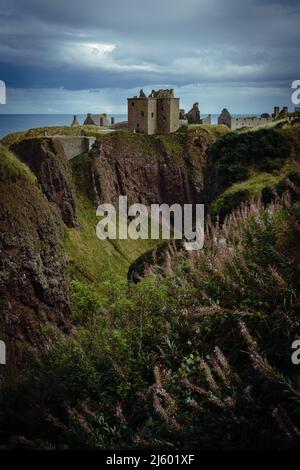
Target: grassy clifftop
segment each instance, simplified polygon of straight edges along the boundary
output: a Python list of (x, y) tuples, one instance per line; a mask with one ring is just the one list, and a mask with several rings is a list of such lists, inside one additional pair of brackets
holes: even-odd
[(36, 182), (36, 178), (30, 170), (27, 165), (23, 163), (12, 153), (3, 145), (0, 144), (0, 178), (4, 180), (11, 180), (15, 181), (18, 179), (24, 179), (32, 183)]
[(212, 148), (212, 157), (210, 161), (209, 177), (216, 196), (211, 208), (212, 215), (218, 215), (222, 218), (236, 208), (243, 202), (248, 201), (252, 198), (259, 198), (267, 188), (274, 188), (288, 173), (299, 170), (300, 158), (300, 125), (294, 125), (280, 129), (264, 129), (241, 133), (231, 133), (218, 140)]
[(16, 143), (20, 142), (25, 139), (32, 138), (37, 138), (47, 136), (51, 137), (56, 135), (73, 136), (81, 136), (79, 135), (94, 136), (96, 137), (104, 134), (108, 131), (101, 130), (98, 126), (77, 126), (73, 127), (67, 126), (49, 126), (51, 127), (34, 128), (24, 131), (9, 134), (1, 140), (2, 144), (9, 146)]

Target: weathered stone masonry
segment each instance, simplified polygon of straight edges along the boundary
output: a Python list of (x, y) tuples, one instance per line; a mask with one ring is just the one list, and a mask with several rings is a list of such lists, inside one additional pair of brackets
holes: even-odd
[(174, 132), (179, 128), (179, 98), (175, 98), (172, 89), (154, 91), (147, 97), (141, 89), (139, 97), (128, 98), (128, 125), (131, 130), (147, 134), (161, 133), (162, 134)]

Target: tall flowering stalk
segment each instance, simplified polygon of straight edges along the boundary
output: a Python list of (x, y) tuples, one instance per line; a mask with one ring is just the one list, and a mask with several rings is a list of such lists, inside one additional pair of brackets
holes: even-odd
[(266, 358), (262, 357), (258, 349), (257, 343), (250, 333), (246, 325), (243, 321), (239, 321), (238, 323), (241, 334), (245, 340), (247, 344), (250, 357), (253, 364), (253, 367), (269, 380), (279, 384), (289, 391), (297, 400), (300, 400), (300, 392), (293, 387), (289, 380), (288, 380), (280, 373), (274, 368), (270, 364)]
[(153, 405), (154, 409), (161, 417), (165, 422), (167, 426), (176, 431), (180, 431), (180, 426), (175, 417), (177, 410), (177, 405), (175, 401), (162, 385), (163, 381), (162, 375), (164, 375), (159, 365), (155, 365), (154, 370), (155, 383), (152, 387)]

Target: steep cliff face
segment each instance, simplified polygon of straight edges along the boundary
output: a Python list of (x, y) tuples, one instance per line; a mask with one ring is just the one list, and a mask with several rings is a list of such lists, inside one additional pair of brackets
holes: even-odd
[(81, 179), (85, 185), (87, 194), (94, 205), (105, 202), (117, 203), (119, 195), (127, 195), (129, 204), (139, 202), (148, 205), (154, 203), (206, 203), (206, 192), (204, 186), (204, 174), (207, 163), (209, 149), (218, 136), (228, 131), (224, 128), (219, 127), (209, 132), (203, 128), (179, 132), (175, 134), (163, 136), (147, 136), (138, 134), (118, 133), (99, 138), (88, 158), (80, 164), (74, 164), (75, 171), (81, 173)]
[(4, 147), (0, 146), (0, 254), (0, 317), (1, 327), (0, 331), (1, 339), (5, 341), (8, 349), (8, 358), (6, 372), (23, 363), (29, 352), (34, 352), (45, 348), (50, 339), (44, 328), (50, 325), (57, 327), (63, 331), (69, 331), (68, 317), (69, 313), (69, 281), (67, 273), (67, 260), (62, 246), (63, 224), (58, 210), (54, 205), (50, 204), (39, 188), (35, 178), (31, 171), (13, 155), (8, 152)]
[(63, 221), (69, 227), (77, 227), (79, 224), (76, 212), (76, 197), (70, 167), (61, 145), (58, 141), (52, 138), (33, 138), (31, 139), (25, 139), (12, 145), (11, 150), (25, 163), (26, 163), (37, 177), (42, 189), (48, 200), (55, 203), (60, 210)]
[[(206, 203), (205, 173), (210, 148), (219, 136), (227, 132), (226, 128), (217, 127), (210, 131), (202, 127), (165, 136), (147, 136), (122, 132), (99, 137), (91, 152), (74, 159), (69, 166), (60, 143), (51, 138), (27, 138), (14, 143), (11, 147), (20, 160), (1, 146), (0, 187), (1, 192), (0, 211), (0, 239), (1, 261), (0, 287), (1, 305), (0, 309), (1, 337), (9, 345), (10, 364), (21, 365), (29, 351), (35, 352), (44, 349), (50, 338), (44, 327), (52, 325), (67, 333), (70, 329), (68, 318), (70, 312), (69, 299), (69, 281), (67, 273), (68, 265), (62, 243), (64, 224), (77, 230), (68, 231), (69, 243), (65, 243), (74, 259), (74, 239), (80, 240), (80, 253), (85, 253), (84, 264), (91, 251), (95, 263), (105, 270), (105, 260), (102, 265), (96, 255), (99, 250), (105, 251), (96, 238), (91, 242), (97, 222), (93, 206), (103, 202), (117, 203), (119, 195), (127, 195), (129, 204), (140, 202), (148, 205), (152, 203)], [(74, 176), (80, 201), (89, 200), (92, 204), (80, 208), (85, 217), (91, 217), (91, 224), (78, 229), (78, 219), (76, 211), (76, 197), (73, 185)], [(127, 249), (134, 253), (134, 246)], [(94, 283), (99, 282), (95, 273)]]

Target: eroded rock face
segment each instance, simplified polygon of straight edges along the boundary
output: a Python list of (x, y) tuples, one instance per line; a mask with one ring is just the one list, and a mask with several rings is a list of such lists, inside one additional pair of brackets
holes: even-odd
[(99, 139), (90, 154), (88, 160), (83, 163), (81, 168), (76, 168), (77, 177), (84, 181), (89, 198), (95, 206), (101, 203), (112, 203), (117, 204), (119, 195), (127, 195), (129, 204), (140, 203), (148, 205), (155, 203), (179, 204), (190, 203), (205, 203), (204, 176), (204, 170), (207, 164), (208, 150), (215, 138), (211, 135), (209, 136), (195, 133), (168, 137), (157, 137), (129, 134), (117, 134), (104, 136)]
[(62, 244), (64, 228), (59, 211), (54, 205), (50, 204), (39, 188), (37, 183), (33, 182), (22, 176), (14, 177), (0, 174), (0, 301), (1, 339), (6, 342), (8, 351), (7, 370), (17, 368), (26, 361), (29, 353), (35, 354), (40, 350), (44, 350), (51, 338), (45, 329), (50, 326), (55, 327), (64, 332), (69, 332), (69, 280), (67, 272), (67, 261)]
[(71, 170), (67, 159), (60, 143), (56, 140), (52, 138), (34, 138), (32, 139), (26, 139), (11, 146), (11, 150), (25, 163), (26, 163), (37, 177), (42, 189), (48, 200), (55, 203), (60, 210), (62, 218), (67, 227), (79, 227), (78, 218), (76, 212), (76, 196), (73, 183)]

